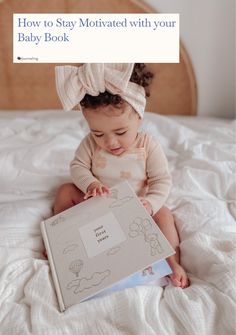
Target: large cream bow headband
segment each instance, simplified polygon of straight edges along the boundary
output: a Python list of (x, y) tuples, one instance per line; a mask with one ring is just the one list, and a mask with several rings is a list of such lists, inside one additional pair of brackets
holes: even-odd
[(67, 66), (56, 66), (55, 70), (56, 76), (56, 84), (57, 92), (63, 106), (64, 110), (70, 110), (78, 104), (84, 97), (86, 93), (95, 97), (106, 90), (113, 94), (118, 94), (133, 107), (136, 112), (143, 118), (146, 102), (144, 87), (129, 81), (133, 70), (134, 64), (122, 63), (86, 63), (83, 65), (78, 67), (66, 65)]

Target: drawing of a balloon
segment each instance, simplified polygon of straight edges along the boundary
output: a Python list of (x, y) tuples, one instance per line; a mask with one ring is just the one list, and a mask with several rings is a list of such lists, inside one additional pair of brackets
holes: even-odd
[(75, 260), (70, 263), (69, 270), (76, 275), (77, 278), (79, 276), (79, 272), (80, 272), (83, 265), (83, 261), (79, 259), (80, 260)]

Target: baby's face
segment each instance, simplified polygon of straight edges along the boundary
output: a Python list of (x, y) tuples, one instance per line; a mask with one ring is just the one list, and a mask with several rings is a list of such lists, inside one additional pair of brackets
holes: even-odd
[(117, 156), (121, 154), (132, 146), (137, 136), (139, 125), (140, 127), (141, 120), (139, 116), (128, 103), (124, 103), (120, 109), (116, 108), (111, 105), (100, 107), (94, 110), (92, 109), (85, 109), (83, 113), (87, 121), (91, 131), (92, 136), (99, 147), (107, 151), (112, 154)]

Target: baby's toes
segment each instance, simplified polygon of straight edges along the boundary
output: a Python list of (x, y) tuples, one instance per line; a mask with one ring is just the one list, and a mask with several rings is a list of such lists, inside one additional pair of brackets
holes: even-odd
[(182, 278), (181, 283), (181, 287), (183, 288), (187, 288), (190, 284), (189, 280), (187, 276), (188, 275), (184, 275)]
[(180, 276), (176, 273), (172, 273), (174, 274), (170, 275), (170, 278), (173, 285), (177, 287), (181, 287), (181, 276)]

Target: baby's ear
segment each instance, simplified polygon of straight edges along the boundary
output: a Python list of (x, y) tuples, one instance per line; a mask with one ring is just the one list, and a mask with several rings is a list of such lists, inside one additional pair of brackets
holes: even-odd
[(138, 125), (141, 126), (142, 120), (143, 120), (139, 114), (138, 116)]

